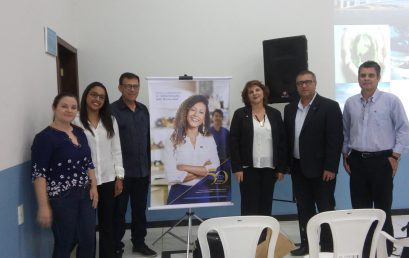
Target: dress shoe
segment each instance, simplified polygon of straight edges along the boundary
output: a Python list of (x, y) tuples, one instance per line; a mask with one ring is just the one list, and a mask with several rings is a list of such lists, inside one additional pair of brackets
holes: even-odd
[(157, 255), (157, 253), (153, 250), (149, 248), (146, 244), (143, 244), (139, 246), (133, 246), (133, 252), (143, 255), (145, 257), (156, 257)]
[(291, 255), (296, 256), (303, 256), (308, 254), (309, 252), (309, 250), (308, 245), (301, 245), (299, 248), (291, 251)]
[(125, 251), (121, 250), (116, 250), (114, 256), (116, 258), (122, 258), (123, 252)]
[(321, 252), (326, 252), (333, 253), (333, 246), (325, 246), (321, 245)]

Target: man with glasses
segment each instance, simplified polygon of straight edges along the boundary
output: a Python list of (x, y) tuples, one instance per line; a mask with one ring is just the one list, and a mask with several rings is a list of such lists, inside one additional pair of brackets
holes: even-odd
[[(397, 170), (401, 154), (409, 147), (409, 123), (403, 105), (397, 96), (378, 90), (381, 70), (380, 65), (372, 60), (362, 63), (358, 70), (358, 81), (362, 92), (351, 97), (346, 101), (343, 114), (344, 132), (343, 157), (345, 170), (350, 176), (350, 188), (352, 208), (379, 208), (386, 212), (386, 219), (383, 230), (393, 236), (393, 227), (391, 217), (391, 213), (393, 186), (393, 178)], [(388, 254), (391, 255), (393, 245), (388, 241)], [(369, 251), (369, 244), (366, 244), (364, 258)]]
[(115, 227), (116, 257), (122, 257), (124, 245), (122, 239), (125, 233), (125, 217), (128, 205), (129, 197), (130, 199), (132, 217), (131, 224), (131, 240), (133, 244), (133, 251), (146, 257), (155, 257), (157, 254), (145, 244), (145, 237), (147, 233), (147, 223), (145, 211), (146, 211), (150, 172), (150, 138), (149, 115), (147, 107), (136, 100), (138, 96), (140, 87), (140, 81), (138, 76), (132, 73), (125, 73), (120, 76), (118, 88), (122, 95), (119, 99), (112, 104), (112, 111), (118, 123), (125, 175), (123, 183), (123, 192), (117, 198), (117, 202), (115, 214)]
[[(335, 206), (335, 200), (334, 196), (336, 181), (336, 175), (338, 170), (343, 140), (342, 127), (342, 114), (339, 106), (337, 102), (320, 96), (316, 91), (316, 77), (313, 72), (306, 70), (299, 73), (296, 78), (296, 87), (301, 100), (289, 104), (285, 107), (284, 116), (284, 120), (288, 141), (290, 170), (293, 186), (293, 191), (297, 204), (300, 231), (301, 245), (298, 249), (291, 251), (292, 255), (297, 256), (301, 256), (309, 253), (306, 227), (309, 219), (319, 212), (334, 210)], [(321, 251), (332, 251), (333, 247), (331, 234), (329, 227), (325, 226), (322, 231), (321, 238)]]

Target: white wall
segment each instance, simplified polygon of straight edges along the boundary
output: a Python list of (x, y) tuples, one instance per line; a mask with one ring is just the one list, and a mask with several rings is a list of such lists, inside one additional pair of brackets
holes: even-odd
[[(89, 0), (79, 2), (77, 17), (79, 22), (79, 37), (80, 92), (89, 83), (96, 80), (101, 81), (109, 87), (111, 101), (119, 97), (117, 89), (119, 75), (123, 72), (128, 71), (136, 73), (143, 78), (147, 76), (176, 76), (186, 74), (197, 76), (232, 76), (231, 107), (232, 112), (241, 105), (240, 93), (246, 81), (253, 79), (264, 80), (262, 48), (262, 40), (297, 35), (306, 35), (308, 40), (309, 66), (318, 75), (318, 89), (321, 94), (330, 97), (335, 97), (333, 66), (333, 2), (326, 0), (305, 1), (301, 0), (208, 0), (204, 1), (194, 0), (174, 0), (170, 1), (156, 0)], [(147, 103), (146, 81), (142, 79), (141, 101)]]
[[(119, 95), (116, 89), (118, 76), (125, 71), (135, 72), (143, 78), (147, 76), (177, 76), (185, 73), (196, 76), (232, 76), (231, 111), (242, 105), (239, 94), (246, 80), (263, 78), (262, 40), (304, 34), (308, 37), (309, 67), (317, 73), (319, 81), (319, 92), (330, 97), (334, 97), (333, 71), (332, 2), (325, 0), (308, 1), (296, 0), (222, 0), (174, 0), (170, 1), (154, 0), (101, 0), (73, 1), (57, 0), (19, 1), (3, 0), (0, 10), (0, 23), (2, 56), (0, 60), (0, 83), (2, 91), (0, 95), (0, 122), (1, 126), (0, 143), (0, 170), (19, 164), (29, 159), (29, 150), (33, 136), (51, 121), (51, 102), (57, 91), (55, 58), (44, 53), (43, 27), (48, 25), (62, 38), (78, 48), (81, 90), (91, 81), (99, 80), (110, 87), (111, 100), (116, 99)], [(147, 103), (147, 90), (143, 88), (140, 99)]]
[[(241, 91), (246, 81), (254, 79), (264, 80), (262, 40), (299, 35), (306, 35), (308, 40), (309, 66), (318, 76), (318, 91), (323, 95), (333, 98), (335, 94), (334, 83), (333, 24), (333, 2), (326, 0), (308, 1), (302, 0), (127, 0), (89, 0), (79, 2), (77, 17), (79, 23), (78, 36), (80, 92), (92, 81), (100, 81), (107, 86), (111, 102), (120, 97), (117, 88), (119, 75), (127, 71), (136, 73), (143, 79), (140, 97), (141, 101), (148, 104), (147, 76), (176, 76), (186, 74), (196, 76), (232, 76), (230, 110), (232, 116), (234, 110), (241, 106)], [(239, 214), (238, 205), (222, 210), (208, 209), (198, 212), (203, 217)], [(175, 219), (181, 214), (148, 211), (148, 220), (164, 220)], [(295, 213), (295, 205), (275, 202), (273, 210), (275, 214), (288, 214)], [(233, 202), (239, 202), (239, 197), (237, 183), (233, 179)], [(287, 176), (287, 181), (278, 186), (286, 189), (290, 188), (291, 182)], [(275, 105), (282, 110), (284, 105)]]
[(16, 1), (10, 0), (1, 0), (0, 17), (1, 44), (2, 54), (0, 60), (0, 102), (2, 106), (0, 110), (0, 123), (1, 127), (0, 142), (0, 170), (19, 164), (29, 159), (31, 145), (34, 134), (50, 123), (52, 117), (51, 112), (51, 102), (57, 92), (56, 59), (44, 53), (44, 26), (48, 26), (56, 31), (58, 35), (75, 46), (77, 42), (77, 22), (73, 19), (75, 1), (55, 0), (20, 0)]
[[(44, 26), (48, 26), (55, 30), (58, 35), (75, 46), (77, 42), (77, 22), (73, 19), (75, 8), (75, 0), (1, 0), (0, 7), (0, 45), (1, 49), (0, 66), (0, 158), (0, 257), (50, 257), (52, 249), (52, 235), (50, 230), (40, 229), (35, 220), (36, 216), (36, 203), (30, 177), (30, 164), (24, 162), (30, 159), (30, 149), (34, 135), (41, 130), (51, 122), (51, 102), (57, 92), (56, 59), (44, 53)], [(24, 224), (18, 226), (17, 213), (18, 205), (24, 205)]]

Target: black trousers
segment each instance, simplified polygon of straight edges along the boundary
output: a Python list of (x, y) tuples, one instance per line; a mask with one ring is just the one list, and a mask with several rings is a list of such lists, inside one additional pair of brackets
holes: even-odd
[[(350, 180), (350, 189), (352, 206), (354, 209), (363, 208), (379, 208), (386, 212), (386, 218), (383, 230), (393, 236), (394, 235), (391, 217), (393, 186), (392, 168), (387, 156), (368, 158), (362, 158), (357, 152), (351, 152), (348, 158), (348, 162), (351, 171)], [(391, 254), (393, 245), (389, 242), (388, 247), (388, 253)]]
[(131, 240), (134, 246), (138, 247), (145, 243), (145, 237), (147, 233), (147, 225), (146, 214), (147, 200), (149, 185), (149, 181), (148, 177), (132, 178), (125, 177), (123, 183), (123, 192), (117, 197), (115, 219), (115, 249), (118, 251), (122, 250), (124, 246), (122, 239), (125, 233), (125, 217), (129, 200), (130, 198), (131, 212), (132, 217), (131, 226)]
[(271, 216), (272, 208), (272, 201), (276, 179), (275, 171), (271, 168), (256, 168), (250, 167), (243, 170), (243, 180), (240, 184), (241, 202), (241, 215), (262, 215)]
[[(323, 181), (322, 176), (311, 178), (305, 177), (300, 166), (300, 161), (296, 159), (293, 159), (293, 164), (291, 176), (293, 185), (293, 191), (296, 199), (300, 231), (301, 242), (302, 246), (308, 244), (306, 229), (308, 221), (318, 212), (330, 211), (335, 209), (335, 199), (334, 195), (336, 183), (336, 179), (327, 182)], [(333, 247), (332, 236), (328, 225), (326, 224), (322, 227), (321, 236), (321, 247), (323, 251), (331, 251)]]
[(99, 258), (114, 258), (115, 252), (114, 224), (115, 204), (114, 190), (115, 188), (115, 180), (110, 182), (104, 183), (98, 186), (98, 193), (99, 197), (98, 208), (98, 214), (99, 236)]

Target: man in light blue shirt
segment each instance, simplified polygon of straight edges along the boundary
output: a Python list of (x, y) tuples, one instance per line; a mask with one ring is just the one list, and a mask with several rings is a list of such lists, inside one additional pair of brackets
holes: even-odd
[[(361, 93), (351, 97), (346, 101), (343, 116), (344, 137), (343, 152), (345, 169), (350, 176), (350, 188), (352, 208), (378, 208), (384, 210), (387, 216), (383, 229), (393, 236), (393, 228), (391, 218), (391, 213), (393, 185), (393, 178), (397, 170), (401, 154), (409, 147), (409, 123), (403, 105), (397, 96), (377, 89), (380, 78), (380, 65), (373, 61), (368, 61), (359, 66), (358, 81), (361, 88)], [(393, 245), (388, 245), (388, 252), (390, 256)]]

